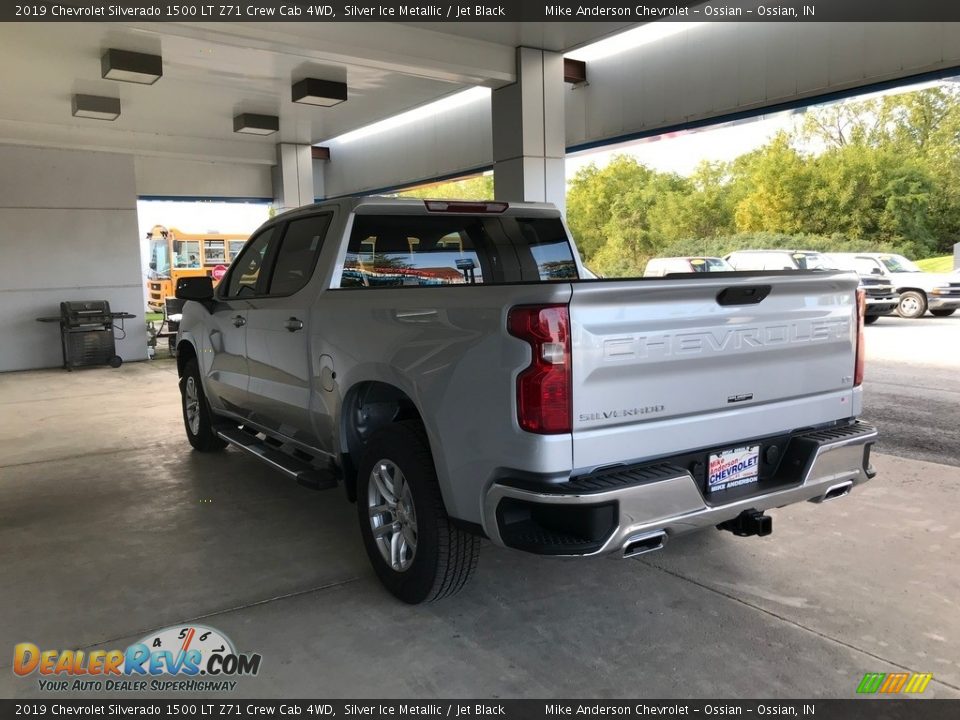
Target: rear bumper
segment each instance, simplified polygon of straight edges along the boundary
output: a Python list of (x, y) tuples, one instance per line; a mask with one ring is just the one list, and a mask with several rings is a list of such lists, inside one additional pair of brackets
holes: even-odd
[(802, 501), (820, 502), (846, 493), (852, 487), (875, 476), (869, 465), (869, 452), (878, 435), (876, 429), (863, 423), (848, 425), (793, 435), (774, 475), (769, 480), (776, 488), (734, 498), (720, 504), (707, 499), (690, 470), (667, 461), (624, 467), (554, 485), (532, 488), (529, 483), (498, 482), (488, 490), (484, 505), (484, 532), (497, 544), (546, 555), (587, 556), (624, 552), (625, 546), (645, 537), (678, 535), (730, 521), (749, 508), (761, 511)]

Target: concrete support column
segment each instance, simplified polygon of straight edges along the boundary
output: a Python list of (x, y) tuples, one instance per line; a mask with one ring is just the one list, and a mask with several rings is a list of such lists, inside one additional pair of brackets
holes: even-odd
[(314, 203), (314, 176), (311, 146), (280, 142), (277, 146), (277, 164), (274, 169), (273, 179), (274, 201), (279, 211), (295, 208)]
[(321, 200), (326, 198), (325, 182), (326, 166), (329, 160), (313, 159), (312, 164), (313, 195), (316, 200)]
[(495, 200), (551, 202), (563, 211), (565, 207), (565, 173), (564, 169), (565, 147), (563, 54), (521, 47), (517, 49), (517, 83), (492, 91), (492, 122)]

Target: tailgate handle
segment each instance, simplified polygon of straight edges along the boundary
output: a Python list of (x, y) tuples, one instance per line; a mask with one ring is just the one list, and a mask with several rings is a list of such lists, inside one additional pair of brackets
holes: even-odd
[(746, 305), (757, 304), (764, 300), (771, 291), (772, 287), (769, 285), (759, 285), (757, 286), (743, 286), (729, 287), (723, 290), (718, 294), (716, 299), (718, 304), (726, 306), (733, 305)]

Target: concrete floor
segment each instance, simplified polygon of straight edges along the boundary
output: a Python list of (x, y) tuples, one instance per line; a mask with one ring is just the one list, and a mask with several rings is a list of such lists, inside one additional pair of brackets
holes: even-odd
[(17, 679), (10, 671), (13, 644), (29, 640), (42, 648), (122, 648), (154, 629), (199, 618), (229, 635), (241, 651), (263, 654), (261, 675), (242, 680), (233, 696), (352, 697), (850, 697), (865, 672), (915, 671), (935, 674), (926, 696), (960, 698), (960, 468), (876, 454), (879, 478), (845, 499), (819, 506), (805, 504), (776, 511), (772, 537), (744, 539), (713, 531), (674, 540), (664, 552), (635, 560), (562, 561), (541, 559), (484, 545), (477, 578), (460, 596), (439, 604), (412, 608), (394, 601), (377, 583), (363, 553), (353, 509), (338, 490), (320, 493), (300, 488), (234, 450), (210, 457), (191, 452), (182, 434), (174, 366), (169, 360), (74, 372), (46, 371), (0, 375), (0, 697), (42, 696), (35, 679)]
[(865, 386), (865, 415), (880, 428), (884, 452), (904, 457), (951, 465), (960, 465), (960, 371), (960, 314), (945, 318), (924, 317), (918, 320), (906, 320), (895, 317), (883, 318), (866, 328), (867, 368)]

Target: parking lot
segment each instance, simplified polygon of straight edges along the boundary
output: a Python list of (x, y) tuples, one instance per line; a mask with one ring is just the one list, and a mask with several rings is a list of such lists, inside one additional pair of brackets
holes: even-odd
[[(194, 619), (221, 629), (244, 651), (263, 654), (260, 676), (241, 680), (234, 696), (447, 697), (836, 697), (852, 696), (863, 673), (905, 670), (935, 674), (926, 696), (960, 698), (960, 470), (956, 407), (960, 392), (960, 317), (917, 321), (885, 319), (867, 329), (868, 367), (866, 418), (879, 425), (883, 437), (873, 457), (880, 476), (845, 499), (775, 510), (773, 536), (745, 539), (711, 531), (670, 541), (664, 551), (635, 560), (546, 560), (484, 545), (477, 578), (461, 595), (436, 605), (402, 606), (380, 587), (364, 555), (354, 511), (339, 491), (313, 492), (285, 481), (234, 450), (213, 457), (191, 453), (183, 438), (174, 364), (167, 360), (71, 373), (56, 370), (0, 375), (0, 546), (7, 550), (0, 594), (0, 647), (30, 640), (42, 648), (122, 648), (157, 628)], [(0, 695), (42, 696), (35, 679), (16, 678), (8, 655), (0, 659)]]

